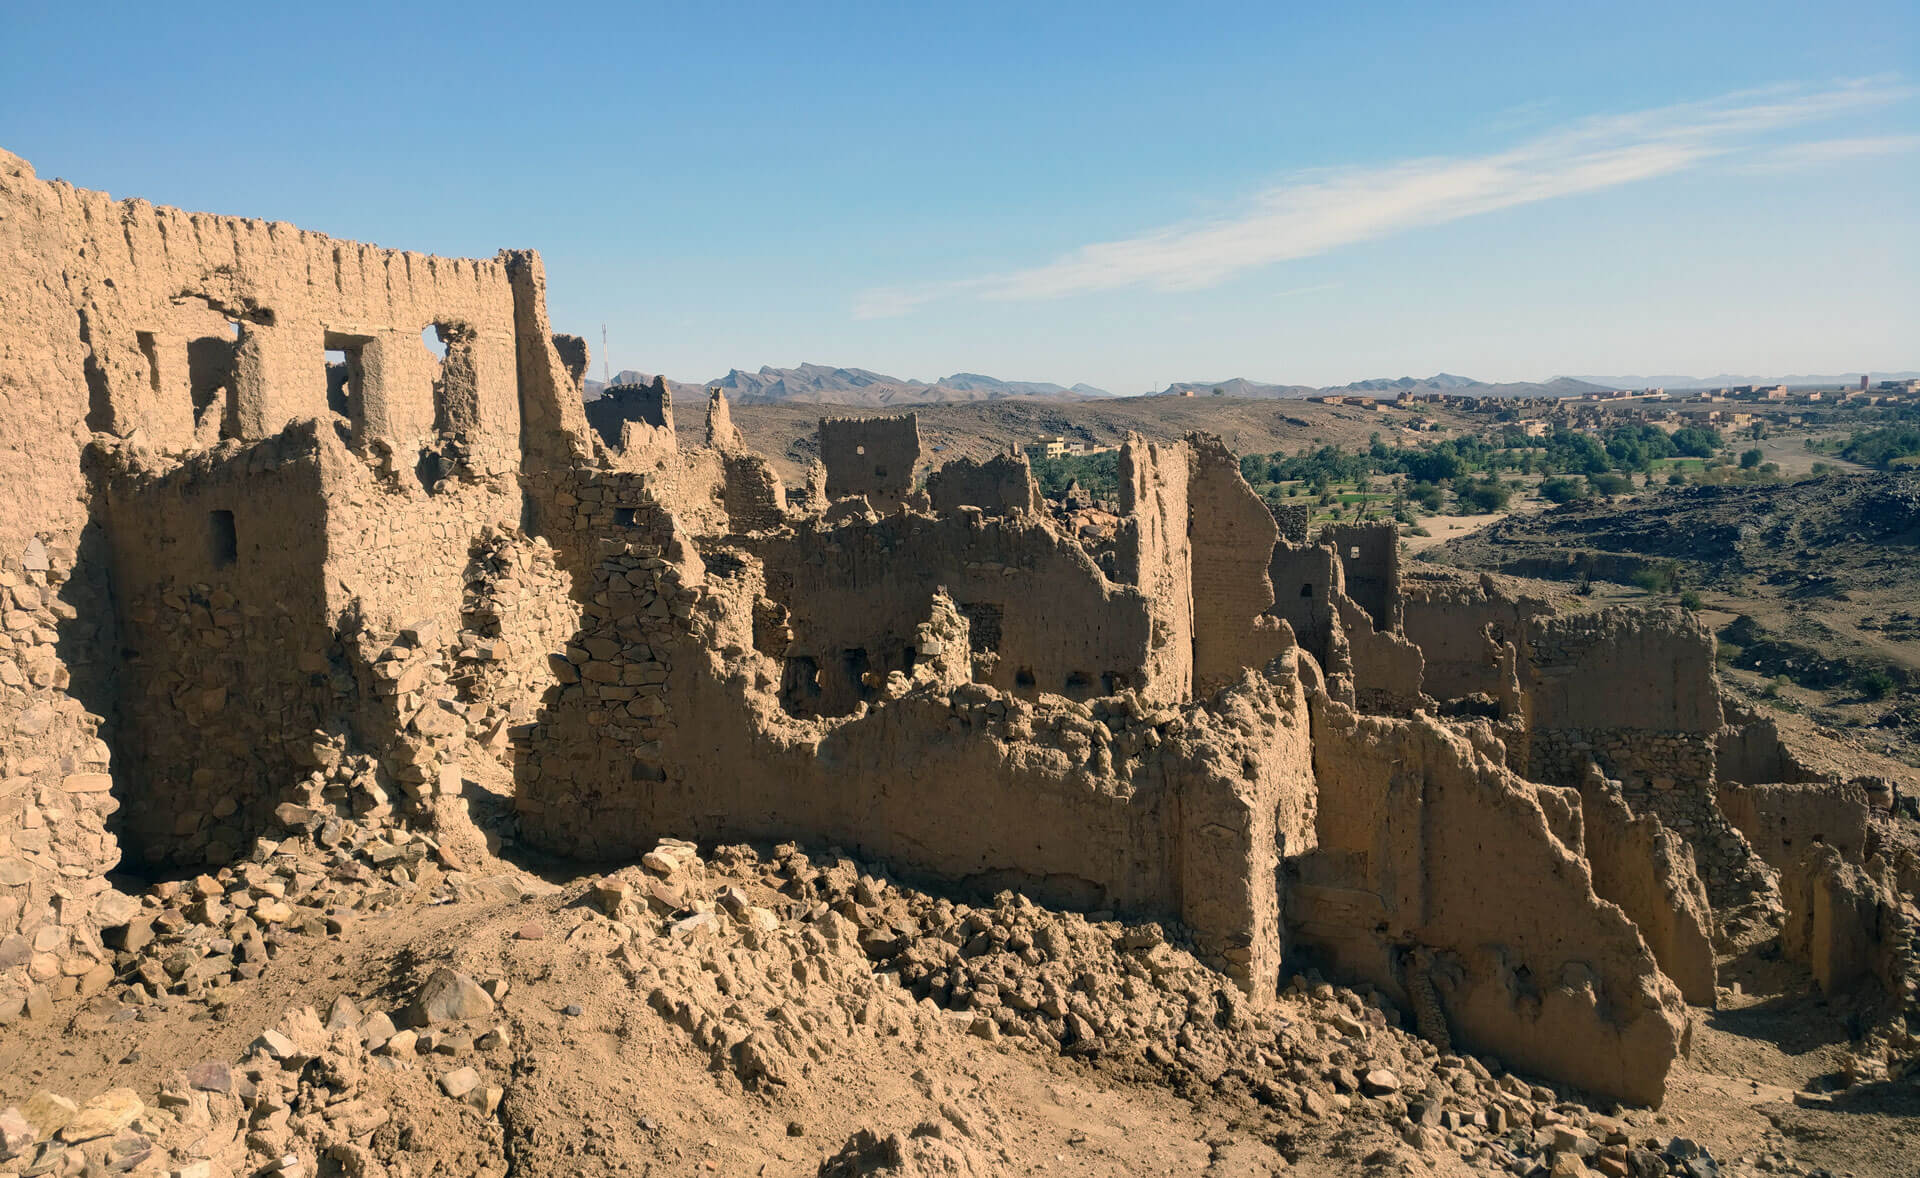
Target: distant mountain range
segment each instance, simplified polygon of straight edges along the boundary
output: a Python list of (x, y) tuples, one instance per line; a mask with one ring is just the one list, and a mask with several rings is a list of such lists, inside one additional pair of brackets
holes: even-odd
[[(957, 373), (931, 381), (900, 378), (864, 369), (805, 363), (793, 368), (761, 367), (756, 373), (735, 369), (718, 379), (697, 383), (667, 381), (678, 399), (704, 398), (705, 390), (719, 386), (735, 404), (809, 403), (875, 407), (989, 401), (1010, 398), (1094, 399), (1118, 395), (1083, 382), (1069, 387), (1049, 382), (1010, 381), (975, 373)], [(1241, 377), (1215, 381), (1178, 381), (1155, 395), (1223, 396), (1241, 399), (1285, 399), (1324, 395), (1348, 395), (1390, 398), (1403, 394), (1444, 394), (1495, 397), (1573, 397), (1595, 392), (1652, 387), (1688, 389), (1747, 384), (1828, 385), (1857, 384), (1860, 374), (1765, 376), (1723, 374), (1708, 378), (1674, 375), (1626, 376), (1559, 376), (1545, 381), (1487, 382), (1444, 372), (1423, 378), (1370, 379), (1326, 387), (1261, 382)], [(614, 376), (613, 384), (651, 383), (653, 375), (625, 369)], [(586, 380), (586, 399), (596, 400), (607, 386), (604, 381)], [(1872, 373), (1872, 380), (1920, 378), (1917, 372)]]
[[(976, 373), (958, 373), (930, 382), (899, 378), (862, 369), (804, 363), (795, 368), (762, 367), (758, 372), (730, 371), (726, 376), (694, 385), (669, 379), (668, 388), (678, 397), (704, 395), (706, 389), (722, 388), (731, 402), (741, 405), (798, 402), (873, 407), (922, 403), (949, 403), (993, 400), (1013, 397), (1070, 398), (1110, 397), (1114, 394), (1090, 385), (1063, 386), (1049, 382), (1005, 381)], [(614, 377), (613, 384), (650, 383), (653, 375), (631, 370), (623, 370)], [(587, 400), (596, 399), (607, 385), (590, 379), (586, 383)]]
[(1259, 383), (1242, 378), (1211, 382), (1199, 381), (1175, 382), (1158, 395), (1211, 395), (1216, 388), (1224, 396), (1252, 399), (1297, 398), (1326, 395), (1347, 395), (1392, 398), (1404, 393), (1416, 395), (1436, 393), (1442, 394), (1499, 397), (1571, 397), (1612, 388), (1564, 376), (1545, 382), (1519, 382), (1489, 383), (1444, 372), (1426, 378), (1369, 379), (1338, 386), (1319, 387)]
[[(1675, 374), (1607, 376), (1593, 375), (1568, 378), (1616, 389), (1638, 389), (1652, 387), (1675, 389), (1719, 388), (1742, 385), (1833, 386), (1857, 385), (1863, 373), (1857, 372), (1835, 374), (1745, 375), (1724, 373), (1706, 378)], [(1920, 371), (1876, 372), (1868, 374), (1870, 381), (1920, 379)]]

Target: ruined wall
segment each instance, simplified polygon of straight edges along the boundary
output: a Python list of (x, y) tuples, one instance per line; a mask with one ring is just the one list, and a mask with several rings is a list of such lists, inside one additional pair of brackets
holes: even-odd
[[(492, 464), (518, 454), (520, 437), (514, 292), (504, 260), (446, 259), (339, 241), (281, 223), (186, 212), (67, 186), (20, 182), (11, 188), (18, 209), (46, 228), (45, 256), (60, 259), (85, 356), (89, 427), (124, 435), (138, 428), (155, 447), (180, 449), (228, 437), (264, 439), (295, 419), (344, 417), (357, 444), (380, 438), (407, 449), (444, 431), (459, 436)], [(328, 352), (346, 371), (329, 397)], [(446, 349), (444, 362), (426, 339)]]
[(671, 451), (676, 447), (671, 393), (663, 377), (657, 375), (650, 385), (612, 385), (605, 389), (600, 397), (585, 405), (585, 418), (606, 447), (632, 454), (658, 450)]
[(1627, 800), (1636, 812), (1652, 812), (1689, 842), (1717, 913), (1756, 902), (1773, 905), (1776, 890), (1763, 864), (1715, 804), (1714, 750), (1722, 720), (1711, 635), (1692, 613), (1677, 609), (1615, 609), (1530, 619), (1516, 646), (1516, 668), (1526, 736), (1528, 775), (1549, 783), (1578, 786), (1590, 762), (1623, 784)]
[(138, 903), (112, 889), (105, 876), (122, 858), (118, 842), (108, 825), (120, 804), (112, 792), (109, 747), (99, 736), (101, 718), (75, 697), (74, 682), (100, 673), (86, 661), (98, 647), (90, 632), (99, 625), (75, 607), (93, 605), (94, 588), (76, 579), (76, 551), (58, 543), (50, 547), (35, 539), (21, 552), (0, 553), (0, 1026), (22, 1016), (44, 1017), (53, 999), (100, 992), (112, 979), (112, 952), (101, 943), (100, 929), (123, 922)]
[(748, 546), (765, 564), (765, 596), (784, 611), (791, 636), (780, 651), (797, 677), (788, 705), (799, 711), (843, 715), (873, 694), (861, 681), (865, 673), (909, 669), (914, 629), (923, 620), (935, 592), (944, 587), (971, 623), (976, 679), (1030, 699), (1044, 691), (1081, 699), (1147, 685), (1152, 671), (1150, 603), (1136, 590), (1109, 582), (1078, 545), (1049, 528), (1035, 515), (995, 518), (963, 512), (938, 519), (912, 513), (830, 527), (816, 524)]
[(820, 458), (827, 471), (826, 495), (833, 499), (856, 495), (865, 496), (875, 509), (886, 514), (913, 491), (914, 469), (921, 452), (916, 413), (899, 416), (864, 418), (822, 418), (819, 425)]
[(1716, 1005), (1717, 972), (1713, 946), (1713, 920), (1709, 901), (1687, 844), (1650, 814), (1635, 815), (1615, 786), (1592, 774), (1580, 787), (1584, 853), (1590, 866), (1594, 891), (1599, 897), (1619, 906), (1635, 924), (1660, 966), (1690, 1004), (1712, 1008)]
[(1380, 631), (1398, 631), (1402, 625), (1402, 612), (1398, 525), (1388, 522), (1326, 525), (1320, 534), (1320, 541), (1333, 546), (1343, 564), (1345, 593), (1366, 610)]
[(1901, 994), (1904, 980), (1900, 973), (1911, 934), (1892, 875), (1878, 856), (1861, 865), (1847, 862), (1834, 847), (1817, 844), (1807, 850), (1784, 875), (1781, 888), (1787, 912), (1780, 943), (1785, 957), (1807, 965), (1822, 993), (1843, 993), (1871, 977), (1889, 994)]
[(1724, 784), (1755, 785), (1784, 782), (1807, 782), (1820, 780), (1823, 775), (1801, 762), (1781, 740), (1777, 726), (1772, 719), (1748, 714), (1728, 714), (1728, 724), (1716, 734), (1715, 747), (1717, 780)]
[(1119, 452), (1118, 473), (1122, 521), (1115, 541), (1117, 579), (1138, 589), (1148, 603), (1150, 626), (1147, 672), (1140, 689), (1155, 700), (1180, 700), (1192, 695), (1194, 614), (1191, 549), (1187, 535), (1192, 517), (1188, 496), (1189, 460), (1185, 444), (1160, 445), (1129, 432)]
[(124, 829), (129, 853), (142, 862), (226, 862), (243, 852), (250, 831), (263, 827), (279, 797), (268, 782), (288, 782), (301, 769), (295, 747), (325, 725), (336, 695), (351, 691), (352, 679), (327, 625), (325, 510), (317, 426), (259, 443), (201, 452), (182, 464), (131, 446), (107, 453), (103, 517), (113, 547), (113, 576), (125, 652), (119, 672), (118, 769), (126, 802)]
[(1710, 632), (1688, 611), (1613, 608), (1593, 613), (1548, 616), (1530, 620), (1519, 643), (1521, 686), (1527, 700), (1533, 744), (1531, 763), (1541, 780), (1576, 785), (1589, 758), (1627, 785), (1630, 797), (1637, 790), (1704, 786), (1713, 780), (1713, 736), (1722, 725)]
[(1192, 657), (1195, 691), (1201, 695), (1238, 678), (1241, 668), (1258, 666), (1294, 645), (1294, 638), (1269, 614), (1276, 597), (1267, 571), (1279, 532), (1268, 509), (1241, 478), (1237, 458), (1215, 437), (1190, 433), (1186, 439), (1190, 465), (1188, 486), (1190, 577), (1193, 610)]
[(1480, 577), (1475, 584), (1452, 576), (1407, 574), (1404, 581), (1403, 624), (1405, 636), (1419, 646), (1424, 656), (1424, 686), (1427, 693), (1442, 701), (1480, 694), (1497, 699), (1500, 692), (1499, 670), (1485, 634), (1491, 625), (1495, 642), (1514, 641), (1523, 631), (1527, 619), (1549, 614), (1552, 608), (1544, 599), (1510, 596), (1500, 591), (1491, 578)]
[[(1183, 920), (1193, 927), (1217, 962), (1251, 985), (1271, 986), (1279, 965), (1277, 845), (1311, 842), (1304, 701), (1294, 681), (1244, 680), (1223, 718), (1196, 708), (1152, 710), (1130, 694), (1095, 710), (1055, 697), (1034, 704), (983, 685), (922, 685), (897, 698), (877, 697), (848, 717), (792, 717), (779, 702), (780, 666), (753, 648), (766, 590), (758, 557), (746, 552), (697, 552), (663, 512), (654, 512), (633, 537), (604, 537), (578, 635), (540, 721), (519, 747), (517, 800), (527, 838), (568, 854), (611, 857), (638, 854), (668, 829), (694, 838), (802, 838), (836, 843), (905, 870), (977, 887), (1022, 886), (1038, 898), (1079, 908), (1105, 907)], [(901, 529), (930, 526), (924, 518), (901, 517)]]
[(1836, 848), (1847, 861), (1858, 863), (1865, 857), (1868, 837), (1868, 803), (1864, 790), (1852, 783), (1802, 783), (1798, 784), (1736, 785), (1722, 787), (1716, 796), (1719, 809), (1746, 838), (1754, 851), (1772, 867), (1784, 871), (1794, 865), (1817, 842)]
[(1298, 641), (1325, 668), (1334, 662), (1332, 645), (1338, 626), (1334, 602), (1335, 595), (1343, 591), (1339, 560), (1329, 546), (1290, 543), (1283, 538), (1275, 546), (1270, 556), (1269, 577), (1275, 595), (1269, 612), (1288, 621)]
[(331, 429), (309, 421), (253, 446), (234, 443), (175, 461), (131, 445), (102, 450), (107, 530), (113, 539), (113, 578), (128, 653), (119, 668), (120, 746), (129, 848), (145, 861), (226, 862), (267, 826), (285, 787), (313, 765), (314, 732), (350, 735), (406, 789), (435, 780), (445, 750), (467, 734), (467, 700), (453, 681), (458, 637), (471, 604), (467, 577), (479, 535), (497, 526), (512, 528), (521, 508), (516, 480), (465, 469), (423, 486), (412, 472), (387, 469), (349, 451)]
[(1334, 600), (1339, 629), (1345, 646), (1356, 705), (1365, 713), (1409, 716), (1421, 705), (1424, 662), (1421, 649), (1395, 633), (1376, 631), (1371, 616), (1344, 593), (1338, 593)]
[(1495, 1052), (1514, 1069), (1548, 1075), (1624, 1100), (1659, 1105), (1667, 1072), (1686, 1039), (1684, 1002), (1623, 912), (1595, 896), (1586, 860), (1554, 836), (1535, 787), (1476, 752), (1462, 735), (1425, 718), (1406, 720), (1361, 716), (1316, 695), (1313, 710), (1314, 758), (1319, 787), (1318, 848), (1290, 860), (1289, 927), (1297, 941), (1315, 947), (1339, 973), (1378, 985), (1404, 1002), (1430, 995), (1445, 1023), (1422, 1031), (1447, 1034), (1470, 1050)]
[(966, 506), (974, 507), (989, 515), (1004, 515), (1016, 512), (1040, 512), (1041, 497), (1025, 454), (1000, 454), (981, 462), (961, 458), (950, 461), (930, 473), (925, 486), (936, 514), (950, 514)]

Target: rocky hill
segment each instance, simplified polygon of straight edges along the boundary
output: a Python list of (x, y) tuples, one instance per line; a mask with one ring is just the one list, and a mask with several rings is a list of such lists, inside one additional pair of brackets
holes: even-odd
[[(1106, 391), (1083, 383), (1068, 387), (1049, 382), (1007, 381), (976, 373), (958, 373), (930, 382), (900, 378), (863, 369), (804, 363), (794, 368), (761, 367), (756, 373), (732, 369), (725, 376), (695, 385), (669, 379), (668, 384), (676, 396), (696, 394), (715, 387), (723, 389), (733, 403), (743, 405), (789, 402), (879, 407), (904, 404), (966, 402), (1018, 397), (1075, 398), (1111, 396)], [(614, 384), (649, 383), (653, 374), (623, 369), (613, 380)], [(607, 386), (606, 381), (586, 381), (587, 399), (595, 399)]]

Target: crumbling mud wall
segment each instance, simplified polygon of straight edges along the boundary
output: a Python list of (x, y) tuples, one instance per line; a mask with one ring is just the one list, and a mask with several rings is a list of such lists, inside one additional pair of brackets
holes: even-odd
[(1342, 562), (1346, 594), (1371, 615), (1377, 630), (1384, 632), (1398, 632), (1402, 627), (1403, 596), (1401, 586), (1398, 526), (1391, 521), (1372, 523), (1326, 525), (1320, 535), (1321, 542), (1332, 546)]
[(595, 400), (585, 405), (586, 420), (606, 448), (633, 454), (656, 451), (672, 451), (675, 447), (675, 431), (671, 393), (663, 376), (657, 376), (650, 385), (611, 385)]
[(863, 495), (874, 508), (886, 514), (912, 493), (915, 468), (921, 452), (916, 413), (898, 416), (865, 418), (822, 418), (819, 424), (820, 458), (826, 469), (826, 495), (831, 499)]
[(308, 421), (256, 445), (232, 443), (176, 461), (132, 445), (102, 448), (103, 518), (113, 539), (113, 577), (125, 632), (118, 686), (127, 799), (126, 830), (142, 861), (226, 862), (269, 824), (281, 790), (314, 764), (315, 734), (353, 736), (361, 748), (383, 757), (400, 790), (433, 781), (442, 759), (424, 751), (467, 734), (467, 707), (488, 701), (452, 683), (465, 615), (472, 609), (467, 572), (480, 530), (511, 525), (521, 502), (514, 482), (461, 470), (422, 487), (412, 474), (380, 467), (353, 453), (325, 426)]
[(1858, 863), (1865, 857), (1868, 840), (1869, 808), (1865, 792), (1855, 783), (1805, 783), (1725, 786), (1717, 794), (1718, 808), (1743, 835), (1759, 856), (1777, 870), (1785, 871), (1795, 865), (1812, 845), (1823, 844), (1833, 847), (1848, 861)]
[(1746, 710), (1728, 707), (1727, 724), (1716, 734), (1715, 749), (1716, 778), (1721, 784), (1750, 785), (1789, 782), (1812, 782), (1826, 779), (1826, 775), (1805, 763), (1782, 740), (1777, 726), (1771, 718), (1756, 715)]
[(1785, 874), (1781, 885), (1787, 913), (1781, 936), (1781, 949), (1787, 958), (1807, 965), (1822, 993), (1840, 994), (1872, 978), (1889, 994), (1901, 994), (1905, 980), (1902, 972), (1912, 931), (1904, 915), (1901, 896), (1888, 868), (1877, 856), (1863, 864), (1848, 863), (1834, 847), (1816, 844), (1805, 852)]
[(1237, 458), (1215, 437), (1190, 433), (1185, 440), (1189, 458), (1187, 542), (1193, 610), (1192, 662), (1195, 689), (1200, 695), (1236, 678), (1244, 667), (1258, 667), (1294, 645), (1294, 636), (1269, 613), (1276, 600), (1268, 569), (1279, 534), (1270, 511), (1240, 476)]
[(952, 516), (895, 515), (873, 523), (857, 520), (835, 527), (808, 525), (749, 546), (765, 565), (765, 597), (783, 613), (790, 635), (781, 652), (794, 682), (789, 704), (797, 711), (842, 715), (874, 695), (863, 676), (910, 670), (918, 652), (913, 636), (937, 590), (946, 589), (972, 623), (971, 641), (979, 681), (1031, 698), (1044, 691), (1081, 700), (1147, 684), (1153, 672), (1151, 604), (1139, 590), (1107, 580), (1081, 547), (1031, 515), (993, 519), (964, 511)]
[[(1275, 598), (1269, 612), (1288, 621), (1300, 645), (1324, 668), (1331, 668), (1336, 661), (1346, 663), (1345, 642), (1335, 610), (1335, 596), (1344, 592), (1339, 559), (1329, 546), (1290, 542), (1283, 535), (1273, 548), (1269, 564), (1269, 577)], [(1337, 634), (1341, 652), (1336, 656), (1334, 648)]]
[(643, 526), (644, 539), (606, 540), (575, 649), (583, 656), (519, 746), (517, 781), (523, 833), (538, 844), (596, 857), (636, 856), (668, 829), (699, 838), (809, 838), (834, 842), (899, 868), (985, 889), (1016, 885), (1055, 903), (1144, 913), (1185, 922), (1220, 965), (1253, 988), (1274, 984), (1281, 942), (1274, 874), (1280, 841), (1309, 842), (1312, 805), (1303, 694), (1291, 680), (1244, 679), (1236, 703), (1151, 710), (1126, 695), (1095, 710), (1054, 695), (1030, 702), (983, 684), (915, 683), (905, 672), (873, 676), (881, 690), (846, 717), (795, 718), (778, 698), (781, 667), (754, 649), (755, 602), (765, 597), (757, 559), (740, 555), (707, 563), (663, 511)]
[(1042, 508), (1042, 499), (1026, 456), (1021, 453), (997, 455), (980, 463), (966, 458), (955, 459), (929, 473), (926, 489), (933, 510), (939, 514), (950, 514), (972, 506), (989, 515), (1004, 515), (1019, 512), (1038, 513)]
[(1688, 1022), (1682, 997), (1661, 971), (1636, 928), (1618, 907), (1595, 896), (1587, 861), (1556, 837), (1535, 787), (1476, 751), (1462, 735), (1429, 719), (1401, 720), (1360, 715), (1318, 696), (1313, 711), (1315, 769), (1319, 786), (1318, 847), (1290, 861), (1289, 925), (1298, 941), (1315, 947), (1341, 973), (1376, 984), (1403, 1001), (1439, 1011), (1421, 1031), (1499, 1055), (1511, 1064), (1637, 1103), (1660, 1104), (1669, 1066), (1686, 1044)]
[(1115, 541), (1117, 579), (1140, 590), (1148, 604), (1150, 628), (1146, 672), (1139, 689), (1154, 701), (1176, 701), (1192, 695), (1194, 612), (1191, 547), (1187, 534), (1192, 518), (1188, 494), (1190, 466), (1183, 446), (1151, 443), (1129, 432), (1119, 453), (1118, 473), (1122, 521)]
[(1489, 576), (1470, 579), (1434, 569), (1407, 573), (1404, 581), (1403, 626), (1406, 637), (1423, 651), (1424, 690), (1436, 699), (1450, 700), (1477, 695), (1498, 699), (1501, 687), (1497, 661), (1488, 642), (1513, 642), (1524, 630), (1526, 620), (1552, 612), (1545, 599), (1506, 595)]
[(1616, 786), (1595, 773), (1582, 783), (1580, 790), (1584, 853), (1590, 867), (1596, 895), (1619, 906), (1635, 924), (1662, 969), (1690, 1004), (1712, 1008), (1717, 1004), (1712, 914), (1706, 891), (1696, 871), (1690, 847), (1651, 814), (1635, 815)]
[[(446, 259), (343, 242), (280, 223), (184, 212), (55, 183), (13, 189), (19, 207), (51, 238), (46, 255), (63, 260), (67, 296), (84, 344), (88, 426), (124, 436), (137, 428), (157, 448), (184, 448), (230, 437), (261, 440), (298, 418), (342, 419), (357, 445), (380, 439), (404, 448), (447, 431), (490, 453), (512, 454), (519, 442), (514, 295), (505, 260)], [(329, 381), (329, 362), (344, 370), (344, 380)]]
[(1345, 643), (1355, 702), (1362, 711), (1390, 715), (1411, 715), (1423, 702), (1424, 655), (1419, 647), (1394, 633), (1376, 630), (1371, 616), (1342, 592), (1334, 597), (1335, 613)]

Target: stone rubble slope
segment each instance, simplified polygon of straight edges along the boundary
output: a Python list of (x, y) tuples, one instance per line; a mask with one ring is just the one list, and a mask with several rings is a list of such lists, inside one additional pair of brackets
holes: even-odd
[[(979, 906), (930, 895), (834, 853), (817, 859), (796, 848), (720, 847), (709, 861), (687, 842), (664, 841), (638, 865), (556, 895), (566, 946), (603, 965), (708, 1057), (715, 1080), (753, 1091), (803, 1084), (820, 1060), (881, 1036), (921, 1044), (966, 1035), (1002, 1050), (1066, 1056), (1117, 1077), (1160, 1084), (1191, 1098), (1249, 1101), (1285, 1131), (1364, 1139), (1375, 1162), (1449, 1158), (1474, 1170), (1545, 1174), (1567, 1157), (1600, 1174), (1704, 1173), (1700, 1159), (1473, 1057), (1445, 1054), (1400, 1026), (1407, 1017), (1377, 996), (1297, 976), (1273, 1008), (1260, 1012), (1163, 929), (1050, 911), (1008, 891)], [(151, 1098), (119, 1088), (76, 1104), (49, 1092), (0, 1115), (6, 1174), (76, 1173), (91, 1165), (134, 1174), (396, 1174), (407, 1156), (394, 1117), (448, 1119), (476, 1172), (504, 1172), (500, 1104), (513, 1085), (513, 1030), (497, 1008), (511, 982), (439, 967), (395, 1010), (344, 994), (326, 1011), (293, 1009), (236, 1060), (192, 1061)], [(338, 935), (340, 918), (417, 898), (517, 900), (507, 875), (475, 883), (437, 863), (430, 839), (289, 806), (287, 838), (259, 841), (250, 861), (187, 884), (159, 884), (126, 929), (150, 929), (154, 940), (120, 952), (130, 968), (116, 995), (131, 1018), (150, 1002), (226, 1003), (270, 962), (279, 936)], [(946, 1101), (939, 1121), (864, 1129), (823, 1163), (821, 1173), (988, 1174), (1011, 1164), (988, 1106)]]

